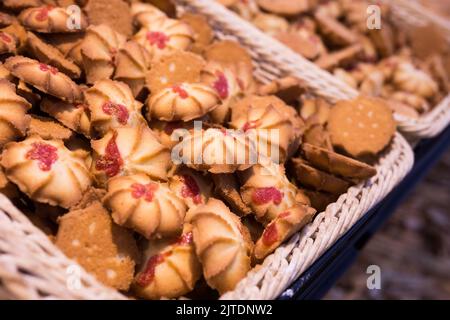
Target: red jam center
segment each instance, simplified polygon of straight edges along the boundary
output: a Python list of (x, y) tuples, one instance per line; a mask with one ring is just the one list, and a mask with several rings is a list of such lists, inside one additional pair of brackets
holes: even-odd
[(266, 204), (272, 201), (273, 203), (277, 205), (281, 203), (284, 194), (274, 187), (265, 187), (263, 188), (258, 188), (253, 192), (252, 199), (255, 204), (259, 205)]
[(172, 87), (173, 92), (177, 93), (178, 94), (180, 98), (185, 99), (189, 97), (189, 96), (186, 90), (185, 90), (180, 86), (175, 85), (175, 86)]
[(148, 202), (152, 202), (154, 197), (155, 192), (158, 188), (158, 185), (155, 183), (150, 183), (145, 185), (137, 183), (135, 183), (131, 185), (132, 192), (132, 196), (137, 199), (144, 197), (144, 199)]
[(146, 265), (145, 270), (137, 276), (136, 281), (137, 284), (142, 287), (148, 286), (153, 280), (155, 276), (155, 272), (156, 268), (159, 264), (163, 263), (166, 257), (170, 256), (172, 252), (168, 250), (168, 252), (155, 255), (149, 258)]
[(129, 118), (129, 113), (125, 106), (121, 104), (113, 103), (115, 102), (108, 101), (103, 104), (102, 107), (103, 112), (107, 114), (108, 115), (114, 115), (117, 119), (120, 124), (125, 125), (126, 125)]
[(242, 128), (243, 131), (245, 132), (251, 129), (255, 129), (256, 128), (260, 125), (260, 121), (259, 120), (256, 120), (252, 121), (246, 122)]
[(38, 160), (38, 164), (39, 168), (43, 171), (47, 171), (51, 170), (52, 164), (54, 164), (58, 158), (57, 148), (51, 145), (44, 143), (38, 142), (32, 143), (32, 147), (26, 154), (26, 158), (33, 160)]
[(178, 245), (188, 245), (192, 243), (193, 241), (193, 234), (192, 232), (188, 232), (188, 233), (183, 234), (176, 240), (175, 244)]
[(48, 15), (51, 10), (54, 9), (54, 6), (48, 5), (44, 7), (40, 8), (36, 16), (36, 20), (40, 21), (44, 21), (48, 19)]
[(96, 169), (99, 170), (104, 171), (108, 177), (112, 177), (118, 174), (123, 164), (123, 161), (116, 143), (116, 135), (114, 135), (109, 142), (105, 150), (105, 155), (99, 157), (96, 162)]
[(200, 193), (200, 189), (197, 183), (193, 177), (189, 175), (184, 175), (182, 176), (184, 185), (182, 188), (181, 193), (184, 198), (192, 198), (193, 202), (196, 204), (198, 204), (202, 203), (202, 199)]
[(264, 245), (269, 246), (273, 245), (278, 239), (278, 233), (277, 229), (276, 224), (277, 223), (273, 222), (272, 223), (268, 225), (266, 229), (264, 231), (262, 237), (262, 241)]
[(174, 130), (178, 129), (183, 128), (183, 123), (181, 121), (177, 121), (175, 122), (170, 122), (166, 124), (164, 128), (164, 132), (169, 135), (171, 135), (172, 134)]
[(3, 42), (7, 43), (11, 43), (12, 39), (12, 38), (5, 33), (4, 32), (0, 32), (0, 38)]
[(47, 65), (42, 63), (40, 63), (39, 66), (40, 70), (45, 72), (49, 71), (50, 73), (54, 74), (54, 75), (58, 73), (58, 69), (52, 66)]
[(218, 93), (220, 98), (222, 99), (226, 99), (228, 97), (229, 93), (228, 82), (225, 76), (222, 72), (216, 72), (216, 75), (217, 79), (213, 84), (213, 86)]
[(288, 217), (290, 214), (290, 212), (288, 211), (281, 213), (278, 215), (278, 218), (282, 219)]
[(146, 36), (148, 41), (149, 41), (152, 46), (156, 45), (159, 48), (157, 49), (161, 49), (161, 50), (165, 48), (168, 41), (169, 41), (169, 37), (165, 34), (161, 32), (147, 32)]

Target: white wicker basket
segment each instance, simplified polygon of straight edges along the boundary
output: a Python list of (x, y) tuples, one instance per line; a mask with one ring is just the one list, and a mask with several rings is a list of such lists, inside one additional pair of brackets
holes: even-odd
[[(396, 134), (391, 146), (381, 156), (376, 166), (378, 175), (365, 182), (351, 188), (323, 212), (317, 215), (313, 222), (293, 237), (266, 259), (262, 265), (257, 267), (248, 274), (233, 291), (223, 295), (221, 299), (273, 299), (279, 295), (309, 266), (362, 216), (385, 196), (407, 173), (413, 165), (413, 153), (408, 143), (400, 134)], [(39, 230), (4, 196), (0, 194), (0, 297), (28, 299), (123, 299), (123, 295), (102, 285), (81, 268), (77, 270), (80, 281), (73, 285), (74, 276), (72, 267), (78, 265), (69, 259)], [(251, 51), (259, 80), (266, 82), (287, 75), (292, 75), (300, 78), (318, 95), (333, 101), (352, 97), (357, 94), (352, 90), (341, 89), (339, 82), (327, 73), (315, 67), (309, 62), (299, 57), (275, 42), (268, 46), (268, 38), (259, 38), (258, 30), (241, 23), (242, 20), (219, 5), (210, 6), (210, 2), (204, 1), (176, 0), (183, 10), (196, 11), (206, 15), (216, 31), (218, 38), (231, 38), (238, 41)]]

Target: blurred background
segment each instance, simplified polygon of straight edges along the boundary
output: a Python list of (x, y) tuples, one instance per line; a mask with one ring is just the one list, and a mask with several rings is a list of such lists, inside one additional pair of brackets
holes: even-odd
[[(328, 293), (324, 299), (450, 299), (450, 148), (427, 176), (406, 199), (384, 226), (368, 243), (352, 266)], [(381, 290), (369, 290), (366, 285), (367, 277), (366, 270), (369, 265), (378, 265), (381, 269)]]

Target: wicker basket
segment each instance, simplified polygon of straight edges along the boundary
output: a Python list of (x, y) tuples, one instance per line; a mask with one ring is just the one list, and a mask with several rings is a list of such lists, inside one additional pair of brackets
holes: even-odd
[[(444, 99), (428, 113), (422, 115), (417, 119), (413, 119), (402, 115), (396, 114), (396, 118), (399, 130), (404, 133), (411, 142), (415, 142), (420, 139), (434, 137), (444, 130), (450, 122), (450, 95)], [(429, 24), (433, 24), (439, 28), (447, 35), (446, 39), (450, 46), (450, 23), (444, 19), (425, 9), (421, 5), (408, 0), (379, 0), (382, 2), (391, 6), (393, 15), (397, 25), (402, 28), (407, 28), (411, 26), (423, 26)], [(246, 41), (250, 41), (263, 47), (269, 45), (273, 47), (272, 51), (283, 52), (283, 57), (288, 57), (288, 55), (298, 55), (296, 53), (273, 38), (264, 34), (263, 32), (253, 32), (250, 37), (254, 38)], [(326, 71), (322, 71), (320, 84), (323, 88), (335, 87), (342, 92), (357, 96), (357, 92), (346, 84), (342, 82)], [(214, 0), (185, 1), (193, 4), (196, 2), (199, 7), (213, 11), (217, 11), (217, 5)], [(251, 24), (243, 19), (239, 22), (236, 18), (235, 26), (229, 26), (239, 32), (244, 24), (247, 31), (251, 29)], [(297, 62), (297, 66), (291, 68), (300, 72), (307, 70), (311, 70), (311, 67), (305, 67), (304, 63)], [(308, 75), (304, 73), (303, 78), (309, 79)], [(318, 75), (320, 72), (313, 72)]]
[[(381, 156), (376, 166), (378, 174), (365, 182), (351, 188), (323, 212), (317, 215), (314, 221), (265, 259), (264, 263), (253, 270), (238, 285), (233, 291), (223, 295), (221, 299), (272, 299), (278, 296), (309, 266), (362, 216), (385, 196), (407, 173), (413, 165), (413, 152), (405, 139), (397, 133), (390, 147)], [(27, 299), (124, 299), (123, 295), (102, 285), (74, 262), (68, 258), (38, 229), (4, 196), (0, 194), (0, 297)], [(352, 90), (341, 89), (339, 81), (275, 42), (270, 47), (266, 45), (270, 39), (258, 37), (260, 32), (254, 28), (241, 23), (242, 20), (219, 5), (212, 5), (207, 1), (177, 0), (182, 10), (195, 11), (206, 15), (216, 31), (217, 38), (230, 38), (238, 41), (252, 52), (258, 79), (264, 83), (283, 76), (292, 75), (303, 80), (313, 92), (331, 101), (348, 98), (357, 94)]]

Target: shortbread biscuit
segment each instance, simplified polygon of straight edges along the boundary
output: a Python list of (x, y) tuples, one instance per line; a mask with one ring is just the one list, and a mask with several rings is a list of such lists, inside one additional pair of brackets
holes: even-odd
[(135, 41), (131, 40), (123, 45), (119, 50), (115, 59), (116, 69), (115, 67), (114, 79), (124, 82), (130, 87), (135, 97), (141, 93), (145, 85), (145, 80), (147, 72), (151, 66), (151, 57), (149, 52), (145, 48)]
[(70, 12), (66, 8), (51, 6), (53, 5), (42, 5), (44, 6), (26, 9), (21, 12), (18, 18), (25, 28), (42, 33), (66, 33), (79, 32), (85, 30), (88, 24), (86, 18), (82, 12), (80, 12), (80, 18), (77, 23), (71, 24), (67, 23), (70, 19)]
[(43, 2), (40, 0), (2, 0), (2, 5), (8, 9), (14, 10), (15, 11), (19, 11), (27, 8), (40, 6)]
[(130, 5), (131, 14), (134, 21), (136, 23), (141, 27), (144, 27), (152, 23), (152, 21), (158, 18), (163, 18), (167, 17), (165, 13), (154, 6), (152, 4), (140, 2), (132, 2)]
[(21, 54), (25, 51), (27, 42), (27, 32), (25, 28), (19, 23), (15, 21), (10, 25), (0, 30), (10, 35), (14, 35), (16, 42), (15, 44), (17, 53)]
[(388, 145), (392, 138), (396, 129), (396, 123), (389, 107), (383, 100), (371, 98), (361, 97), (353, 100), (338, 102), (331, 110), (327, 128), (330, 134), (332, 143), (335, 147), (341, 148), (352, 156), (357, 158), (365, 156), (376, 155)]
[(27, 42), (30, 53), (33, 57), (42, 62), (56, 67), (60, 71), (68, 76), (73, 79), (79, 78), (81, 74), (81, 70), (76, 64), (69, 60), (65, 58), (63, 54), (59, 50), (52, 46), (46, 43), (38, 37), (29, 31), (27, 34)]
[(83, 9), (87, 16), (89, 23), (95, 25), (105, 24), (109, 26), (117, 32), (121, 33), (128, 37), (132, 35), (133, 31), (132, 18), (130, 7), (126, 1), (122, 0), (89, 0)]
[(140, 260), (137, 246), (133, 237), (127, 230), (114, 224), (108, 212), (102, 207), (100, 203), (95, 203), (84, 209), (72, 211), (68, 213), (59, 219), (59, 228), (56, 237), (55, 243), (68, 257), (77, 261), (82, 267), (95, 276), (98, 280), (107, 285), (120, 290), (128, 290), (133, 278), (136, 263)]
[(49, 97), (44, 97), (40, 105), (40, 109), (54, 118), (70, 129), (74, 130), (75, 132), (80, 133), (84, 135), (88, 138), (92, 136), (92, 129), (89, 109), (87, 105), (83, 103), (71, 103), (60, 100), (55, 98)]
[(252, 20), (253, 24), (260, 29), (265, 33), (273, 36), (277, 34), (287, 32), (289, 28), (289, 24), (288, 20), (284, 18), (277, 15), (264, 13), (260, 12), (255, 15)]
[(171, 237), (179, 235), (181, 233), (187, 206), (181, 198), (169, 188), (167, 184), (151, 180), (146, 174), (136, 174), (135, 175), (121, 176), (115, 177), (109, 180), (107, 184), (107, 193), (103, 199), (104, 206), (111, 210), (114, 222), (120, 225), (134, 230), (148, 239), (155, 238)]
[(84, 192), (88, 189), (91, 184), (91, 176), (85, 162), (85, 155), (78, 152), (72, 152), (66, 148), (61, 140), (45, 140), (35, 134), (20, 142), (12, 142), (6, 145), (2, 154), (1, 164), (5, 170), (7, 177), (19, 187), (21, 191), (28, 195), (31, 199), (48, 204), (65, 208), (69, 208), (81, 200)]
[(7, 142), (13, 141), (24, 136), (25, 135), (30, 122), (30, 117), (26, 112), (32, 107), (25, 99), (16, 94), (15, 86), (6, 79), (0, 79), (0, 148), (4, 146)]
[(254, 256), (257, 260), (261, 260), (271, 253), (285, 241), (311, 221), (316, 211), (316, 210), (306, 205), (299, 204), (294, 207), (282, 212), (271, 222), (266, 227), (262, 235), (255, 244), (254, 251)]
[(298, 158), (292, 159), (292, 164), (294, 168), (294, 173), (298, 182), (303, 185), (314, 189), (318, 191), (323, 191), (338, 195), (346, 192), (351, 185), (350, 183), (342, 179), (315, 168), (305, 161)]
[(16, 52), (17, 46), (17, 41), (15, 37), (11, 34), (7, 32), (3, 31), (0, 31), (0, 55), (3, 54), (13, 54)]
[(173, 239), (167, 239), (147, 242), (144, 246), (144, 258), (140, 269), (135, 279), (135, 283), (133, 287), (135, 293), (139, 296), (147, 299), (176, 298), (186, 294), (193, 290), (196, 283), (201, 278), (202, 269), (195, 252), (192, 229), (190, 225), (186, 224), (183, 233), (180, 237)]
[(250, 268), (250, 255), (253, 245), (248, 231), (236, 215), (234, 215), (224, 203), (217, 199), (211, 198), (205, 205), (201, 205), (188, 211), (186, 218), (187, 222), (192, 224), (193, 228), (193, 239), (197, 255), (203, 267), (203, 274), (209, 286), (217, 290), (222, 294), (233, 289), (240, 280), (245, 277)]
[(180, 21), (183, 21), (189, 25), (194, 33), (194, 41), (192, 45), (191, 51), (197, 53), (202, 53), (207, 46), (213, 41), (214, 36), (214, 32), (209, 25), (206, 17), (201, 15), (187, 12), (180, 17)]
[(421, 70), (417, 68), (411, 63), (407, 62), (403, 62), (398, 65), (394, 75), (393, 81), (400, 90), (404, 91), (421, 96), (425, 98), (429, 98), (436, 94), (438, 90), (438, 85), (428, 74)]
[(153, 120), (149, 122), (149, 126), (158, 136), (161, 143), (168, 148), (171, 149), (179, 143), (181, 137), (178, 136), (176, 130), (181, 129), (190, 130), (194, 128), (194, 122), (192, 121), (189, 122), (179, 121), (168, 122), (166, 121)]
[(91, 145), (94, 152), (94, 159), (91, 168), (97, 183), (101, 186), (105, 184), (108, 179), (117, 176), (127, 175), (139, 173), (143, 173), (156, 180), (167, 180), (167, 171), (171, 164), (169, 150), (160, 144), (155, 134), (145, 125), (140, 125), (135, 127), (125, 127), (110, 131), (101, 139), (91, 141)]
[(115, 60), (118, 50), (125, 44), (126, 40), (125, 36), (106, 25), (102, 24), (103, 25), (90, 26), (87, 30), (86, 35), (81, 45), (81, 54), (87, 83), (91, 84), (98, 80), (109, 78), (113, 75), (115, 64)]
[(83, 65), (83, 61), (81, 53), (81, 49), (84, 37), (85, 37), (85, 32), (78, 32), (80, 33), (60, 34), (50, 34), (46, 35), (45, 39), (49, 44), (54, 46), (63, 53), (64, 57), (71, 60), (80, 67), (84, 66)]
[(314, 60), (325, 53), (326, 53), (326, 49), (320, 37), (315, 34), (303, 29), (304, 30), (293, 32), (294, 31), (282, 32), (275, 34), (275, 38), (290, 48), (297, 53), (306, 58), (310, 60)]
[(58, 71), (58, 69), (52, 66), (41, 63), (39, 61), (21, 56), (14, 56), (5, 61), (4, 66), (15, 76), (26, 82), (39, 90), (69, 102), (78, 102), (82, 100), (82, 93), (80, 87), (64, 74)]
[(196, 83), (200, 82), (200, 74), (205, 65), (205, 61), (198, 55), (188, 52), (178, 51), (176, 52), (170, 53), (164, 56), (159, 60), (153, 63), (149, 72), (147, 73), (146, 80), (147, 85), (152, 94), (156, 94), (163, 89), (186, 82), (187, 83)]
[(315, 61), (315, 64), (322, 68), (322, 69), (331, 70), (336, 67), (341, 66), (339, 67), (344, 67), (348, 64), (354, 61), (362, 51), (363, 47), (359, 43), (352, 45), (340, 50), (331, 53), (325, 54)]
[(241, 216), (248, 215), (252, 213), (252, 209), (244, 203), (240, 194), (239, 186), (237, 178), (234, 174), (213, 174), (212, 178), (214, 182), (214, 188), (215, 194), (221, 198), (230, 206), (233, 211)]
[(339, 195), (330, 194), (330, 193), (323, 192), (307, 189), (300, 189), (301, 193), (302, 192), (307, 196), (310, 201), (310, 206), (317, 210), (317, 212), (321, 212), (325, 211), (328, 205), (334, 202), (338, 199)]
[(163, 89), (149, 96), (146, 102), (147, 109), (146, 116), (149, 121), (153, 119), (168, 121), (189, 121), (203, 116), (218, 106), (220, 101), (218, 95), (214, 89), (202, 83), (181, 83)]
[(40, 116), (32, 115), (29, 127), (27, 131), (27, 135), (31, 135), (35, 134), (46, 140), (56, 139), (63, 140), (67, 140), (73, 137), (73, 132), (69, 129), (61, 125), (52, 119), (50, 118)]
[(364, 180), (376, 175), (376, 169), (373, 167), (364, 163), (317, 146), (306, 143), (301, 145), (303, 153), (308, 162), (315, 167), (326, 172), (348, 178)]
[(318, 25), (318, 27), (322, 35), (334, 44), (340, 46), (347, 46), (355, 44), (358, 40), (357, 34), (343, 24), (328, 15), (324, 14), (320, 12), (316, 12), (314, 17)]
[(84, 92), (85, 100), (90, 111), (90, 117), (93, 128), (102, 135), (112, 129), (123, 127), (133, 127), (145, 122), (141, 114), (142, 103), (134, 99), (134, 97), (130, 89), (125, 83), (108, 79), (104, 79), (98, 81), (91, 87)]
[(265, 10), (273, 13), (281, 15), (292, 16), (308, 11), (310, 8), (310, 4), (308, 0), (299, 0), (295, 1), (289, 0), (257, 0), (258, 5)]

